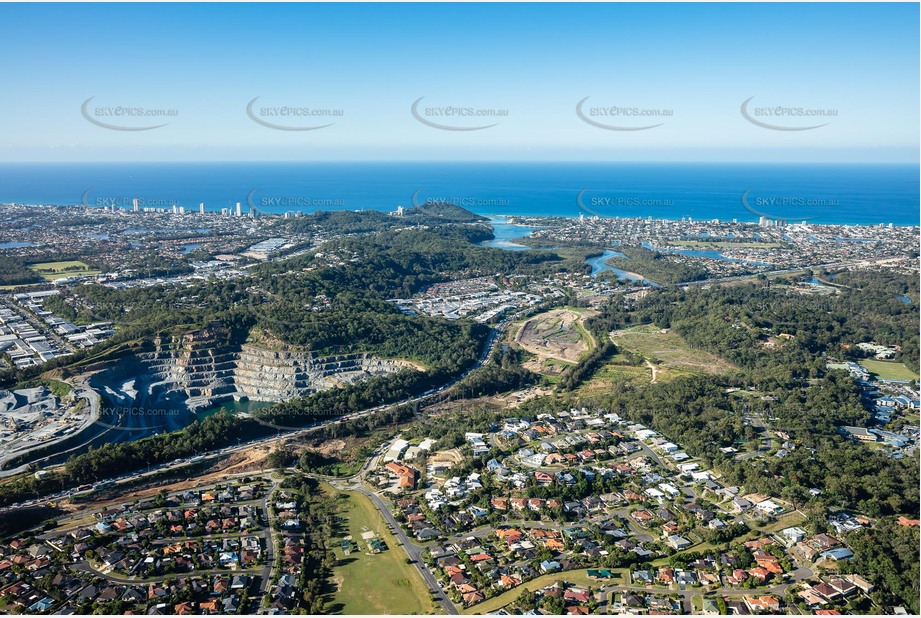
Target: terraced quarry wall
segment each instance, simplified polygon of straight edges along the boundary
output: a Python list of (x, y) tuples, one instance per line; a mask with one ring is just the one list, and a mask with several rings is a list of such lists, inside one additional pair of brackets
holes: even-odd
[(210, 405), (218, 400), (247, 398), (258, 401), (279, 402), (348, 384), (375, 376), (393, 373), (411, 365), (401, 361), (375, 358), (365, 354), (346, 354), (330, 356), (320, 356), (313, 352), (256, 343), (237, 345), (223, 343), (217, 332), (207, 329), (196, 333), (153, 339), (152, 350), (136, 354), (143, 374), (139, 387), (152, 397), (182, 396), (192, 410)]

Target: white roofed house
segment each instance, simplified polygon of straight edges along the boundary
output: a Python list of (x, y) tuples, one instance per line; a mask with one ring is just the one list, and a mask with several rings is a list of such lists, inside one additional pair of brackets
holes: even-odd
[(672, 498), (677, 497), (680, 493), (679, 489), (673, 485), (669, 483), (661, 483), (658, 485), (659, 489), (660, 489)]
[(769, 499), (758, 503), (754, 506), (756, 510), (767, 515), (774, 516), (781, 514), (784, 510), (782, 506)]
[(783, 539), (786, 545), (789, 546), (802, 541), (806, 536), (806, 531), (801, 528), (795, 526), (786, 528), (780, 531), (780, 535)]

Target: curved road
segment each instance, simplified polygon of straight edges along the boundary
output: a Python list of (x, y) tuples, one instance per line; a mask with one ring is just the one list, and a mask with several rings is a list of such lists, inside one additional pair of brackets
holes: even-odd
[[(408, 404), (422, 404), (428, 402), (433, 402), (478, 368), (490, 360), (500, 339), (500, 335), (514, 317), (510, 316), (491, 329), (478, 359), (467, 371), (435, 390), (394, 403), (377, 406), (342, 417), (333, 419), (300, 429), (245, 442), (240, 442), (236, 447), (227, 447), (197, 454), (197, 457), (208, 457), (218, 455), (226, 455), (260, 445), (270, 444), (282, 438), (293, 438), (308, 435), (321, 429), (327, 425), (362, 417)], [(0, 508), (0, 513), (18, 508), (39, 506), (49, 499), (57, 500), (68, 497), (77, 491), (74, 487), (54, 494), (48, 494), (11, 506)], [(97, 479), (96, 482), (111, 481), (115, 482), (117, 487), (118, 482), (132, 482), (145, 474), (141, 471), (134, 472), (115, 477)], [(149, 467), (146, 473), (154, 473), (175, 465), (176, 461)], [(6, 473), (0, 472), (0, 477), (7, 476), (14, 471), (6, 471)]]

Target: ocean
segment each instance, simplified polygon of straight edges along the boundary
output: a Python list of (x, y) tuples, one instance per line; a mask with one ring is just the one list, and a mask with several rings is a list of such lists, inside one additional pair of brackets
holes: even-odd
[(450, 163), (408, 162), (390, 163), (236, 162), (232, 163), (0, 163), (0, 203), (108, 206), (130, 208), (132, 198), (139, 198), (142, 206), (169, 208), (175, 203), (194, 211), (202, 201), (208, 211), (219, 211), (240, 202), (246, 212), (251, 206), (264, 213), (375, 209), (383, 211), (445, 200), (490, 217), (528, 215), (626, 217), (673, 219), (758, 221), (760, 217), (829, 224), (918, 226), (919, 222), (919, 165), (868, 164), (709, 164), (655, 163)]

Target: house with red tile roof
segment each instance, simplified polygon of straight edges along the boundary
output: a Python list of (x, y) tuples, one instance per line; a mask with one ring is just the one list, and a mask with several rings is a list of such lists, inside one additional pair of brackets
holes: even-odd
[(493, 508), (497, 510), (508, 510), (509, 507), (507, 498), (501, 497), (497, 497), (491, 499), (490, 503)]
[(389, 462), (384, 466), (387, 470), (399, 479), (399, 487), (405, 489), (414, 489), (419, 475), (419, 471), (412, 467), (399, 464), (395, 462)]
[(771, 576), (771, 572), (766, 569), (762, 567), (756, 567), (748, 570), (748, 572), (750, 575), (758, 579), (763, 582), (768, 580)]
[(750, 610), (755, 613), (776, 613), (780, 608), (780, 602), (778, 598), (772, 595), (755, 596), (753, 595), (745, 595), (743, 600)]

